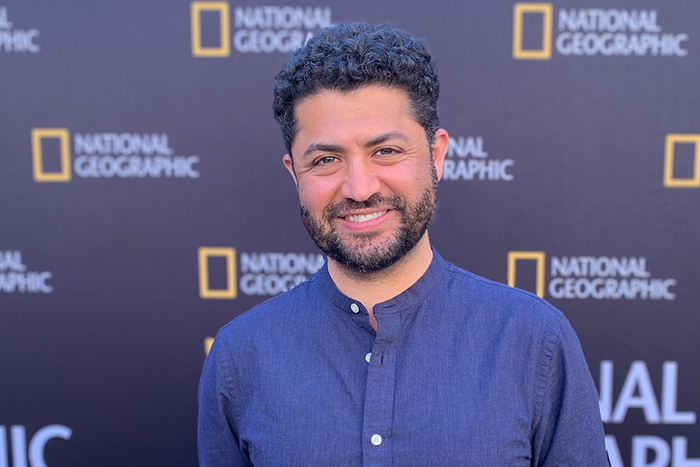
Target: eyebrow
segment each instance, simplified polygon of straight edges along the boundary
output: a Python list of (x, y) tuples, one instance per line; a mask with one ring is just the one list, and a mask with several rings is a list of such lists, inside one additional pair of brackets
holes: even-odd
[(376, 137), (371, 140), (367, 141), (364, 146), (367, 148), (373, 146), (380, 144), (390, 139), (398, 139), (404, 141), (408, 141), (409, 137), (403, 133), (399, 131), (392, 131), (385, 133)]
[(302, 159), (306, 158), (306, 157), (315, 152), (342, 152), (343, 148), (338, 145), (326, 143), (315, 143), (310, 145), (309, 145), (302, 155)]
[[(336, 153), (344, 151), (343, 147), (339, 145), (327, 143), (314, 143), (309, 145), (302, 155), (302, 159), (307, 157), (314, 152), (334, 152)], [(408, 141), (410, 137), (399, 131), (392, 131), (380, 135), (364, 143), (364, 147), (367, 148), (378, 145), (390, 139), (398, 139), (404, 141)]]

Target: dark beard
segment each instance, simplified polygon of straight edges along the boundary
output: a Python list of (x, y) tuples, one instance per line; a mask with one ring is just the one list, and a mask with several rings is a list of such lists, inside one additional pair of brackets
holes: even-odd
[[(397, 195), (386, 197), (376, 193), (362, 203), (347, 199), (325, 209), (323, 215), (325, 225), (321, 224), (308, 209), (301, 205), (301, 215), (304, 225), (317, 246), (330, 258), (349, 269), (361, 274), (372, 273), (386, 269), (396, 263), (415, 247), (426, 231), (433, 214), (437, 197), (437, 176), (431, 163), (431, 184), (425, 188), (421, 197), (415, 205), (409, 207), (404, 199)], [(338, 213), (364, 208), (387, 207), (400, 215), (400, 224), (393, 238), (381, 244), (374, 243), (375, 233), (353, 234), (354, 245), (347, 245), (333, 227), (333, 222), (338, 218)]]

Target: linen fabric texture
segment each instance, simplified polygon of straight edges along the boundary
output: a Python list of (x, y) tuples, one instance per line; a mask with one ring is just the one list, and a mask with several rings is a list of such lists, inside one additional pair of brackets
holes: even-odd
[(484, 279), (445, 262), (435, 250), (428, 271), (403, 294), (373, 307), (378, 326), (376, 334), (361, 303), (340, 293), (330, 277), (326, 265), (303, 283), (251, 309), (220, 329), (206, 360), (200, 382), (198, 439), (200, 467), (357, 466), (516, 466), (579, 467), (608, 465), (596, 391), (576, 334), (561, 312), (532, 294)]

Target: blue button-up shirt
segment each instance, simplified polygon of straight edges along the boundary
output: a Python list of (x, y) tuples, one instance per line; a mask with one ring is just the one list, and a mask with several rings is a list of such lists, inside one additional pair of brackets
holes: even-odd
[(378, 326), (376, 334), (361, 303), (339, 292), (325, 267), (301, 284), (237, 317), (219, 332), (205, 363), (199, 390), (199, 454), (201, 467), (228, 466), (489, 466), (608, 466), (596, 391), (577, 338), (566, 318), (549, 304), (531, 294), (487, 280), (450, 265), (435, 252), (430, 268), (414, 285), (396, 297), (373, 307)]

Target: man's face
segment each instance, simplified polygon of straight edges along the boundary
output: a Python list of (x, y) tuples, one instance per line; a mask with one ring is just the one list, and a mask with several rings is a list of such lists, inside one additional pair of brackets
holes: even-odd
[(422, 126), (411, 116), (408, 98), (404, 91), (389, 87), (369, 86), (346, 94), (327, 90), (303, 99), (295, 108), (299, 131), (292, 147), (293, 159), (285, 155), (285, 164), (297, 183), (303, 221), (313, 240), (331, 259), (359, 273), (379, 271), (395, 263), (413, 248), (424, 235), (436, 202), (437, 182), (442, 174), (442, 164), (448, 139), (444, 130), (438, 130), (432, 154)]

